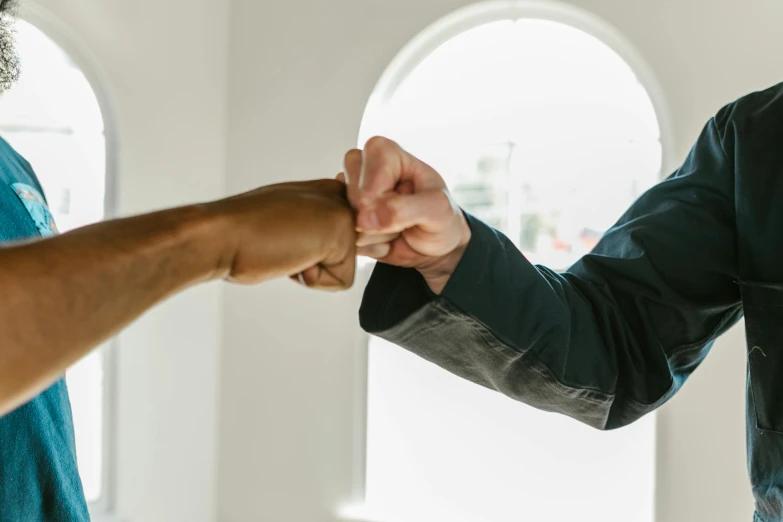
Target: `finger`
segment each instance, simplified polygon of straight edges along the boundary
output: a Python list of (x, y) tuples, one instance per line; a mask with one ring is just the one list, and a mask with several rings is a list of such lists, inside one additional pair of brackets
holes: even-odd
[(356, 251), (352, 250), (351, 255), (338, 264), (324, 265), (323, 264), (318, 267), (320, 270), (317, 277), (311, 287), (326, 290), (333, 290), (346, 289), (350, 288), (353, 284), (355, 276), (356, 262)]
[(360, 247), (357, 250), (357, 255), (358, 255), (375, 259), (382, 259), (388, 256), (391, 250), (391, 246), (388, 242), (383, 244), (378, 244)]
[(359, 186), (358, 204), (353, 205), (359, 209), (371, 207), (382, 197), (399, 189), (407, 193), (446, 188), (445, 183), (438, 173), (428, 165), (408, 153), (395, 142), (386, 138), (376, 137), (371, 139), (366, 143), (363, 153)]
[(305, 277), (304, 272), (302, 272), (289, 276), (290, 279), (300, 285), (303, 286), (307, 287), (308, 286), (307, 281)]
[(329, 268), (320, 265), (316, 265), (307, 269), (299, 274), (290, 277), (291, 279), (308, 288), (325, 290), (345, 288), (345, 284), (339, 277), (334, 275)]
[(344, 160), (344, 171), (347, 182), (348, 190), (348, 199), (355, 208), (358, 203), (359, 193), (359, 186), (363, 154), (361, 150), (353, 149), (346, 153)]
[(356, 244), (358, 248), (359, 247), (370, 246), (378, 244), (389, 243), (398, 237), (399, 237), (399, 233), (387, 234), (366, 234), (362, 233), (357, 236)]
[(392, 195), (381, 200), (373, 207), (359, 212), (357, 216), (357, 229), (361, 232), (369, 234), (395, 234), (414, 227), (420, 227), (425, 230), (434, 232), (447, 228), (452, 221), (455, 215), (459, 213), (459, 209), (445, 190), (438, 190), (409, 195)]
[(381, 196), (394, 190), (405, 174), (404, 155), (401, 147), (394, 141), (381, 137), (374, 137), (367, 141), (362, 152), (362, 160), (358, 188), (358, 207), (370, 206)]
[(317, 265), (312, 267), (311, 267), (304, 270), (298, 274), (290, 277), (302, 285), (308, 287), (314, 287), (317, 283), (321, 275), (321, 267)]
[(346, 184), (347, 183), (346, 178), (346, 176), (344, 172), (342, 172), (338, 174), (336, 178), (337, 180), (338, 181), (344, 184)]

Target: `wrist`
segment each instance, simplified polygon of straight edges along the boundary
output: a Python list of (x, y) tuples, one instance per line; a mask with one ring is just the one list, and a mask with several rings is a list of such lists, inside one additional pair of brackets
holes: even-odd
[(178, 210), (179, 231), (178, 235), (186, 251), (192, 252), (199, 267), (200, 281), (204, 282), (223, 279), (230, 273), (236, 250), (235, 246), (231, 242), (231, 226), (228, 222), (228, 217), (218, 210), (213, 203), (189, 205)]
[(469, 245), (472, 235), (471, 230), (464, 215), (460, 213), (460, 239), (458, 245), (449, 253), (441, 257), (433, 259), (432, 262), (418, 268), (418, 270), (423, 277), (433, 293), (440, 295), (443, 291), (453, 275), (462, 259)]

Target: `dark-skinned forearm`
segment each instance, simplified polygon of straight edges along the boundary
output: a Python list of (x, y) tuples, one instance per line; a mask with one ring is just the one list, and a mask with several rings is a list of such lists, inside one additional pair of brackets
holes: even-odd
[(0, 416), (28, 400), (51, 384), (71, 365), (155, 304), (176, 292), (192, 285), (221, 275), (221, 225), (199, 205), (97, 224), (49, 239), (0, 248)]

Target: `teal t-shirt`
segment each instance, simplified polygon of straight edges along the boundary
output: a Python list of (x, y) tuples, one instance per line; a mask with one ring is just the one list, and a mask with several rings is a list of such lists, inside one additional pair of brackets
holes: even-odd
[[(61, 379), (50, 388), (26, 404), (0, 418), (0, 522), (75, 522), (90, 521), (77, 465), (71, 408), (65, 380)], [(0, 138), (0, 243), (56, 233), (54, 223), (46, 205), (40, 185), (30, 165)], [(0, 300), (4, 299), (0, 288)]]

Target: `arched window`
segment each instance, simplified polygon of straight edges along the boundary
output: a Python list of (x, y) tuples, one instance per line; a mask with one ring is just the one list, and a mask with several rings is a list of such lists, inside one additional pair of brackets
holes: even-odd
[[(618, 52), (633, 55), (613, 31), (595, 19), (571, 8), (544, 8), (535, 3), (500, 2), (480, 5), (440, 22), (405, 49), (386, 73), (369, 104), (362, 127), (360, 143), (375, 134), (391, 137), (440, 171), (464, 209), (507, 234), (531, 261), (563, 271), (591, 248), (636, 197), (660, 179), (662, 160), (661, 134), (656, 106), (638, 76), (643, 64), (633, 68)], [(522, 520), (620, 522), (652, 522), (653, 511), (654, 457), (654, 420), (651, 416), (622, 431), (601, 433), (563, 417), (538, 411), (459, 379), (414, 356), (379, 339), (370, 340), (365, 507), (371, 515), (390, 521), (510, 522)]]
[[(107, 174), (104, 126), (101, 109), (91, 86), (83, 73), (62, 49), (37, 28), (25, 21), (17, 21), (17, 49), (22, 65), (22, 74), (19, 83), (0, 97), (0, 135), (31, 163), (41, 183), (59, 230), (63, 232), (101, 220), (104, 216)], [(104, 373), (105, 363), (103, 349), (94, 352), (68, 372), (67, 377), (75, 425), (78, 462), (87, 500), (95, 505), (104, 498), (105, 433), (106, 419), (104, 414), (106, 385)]]

